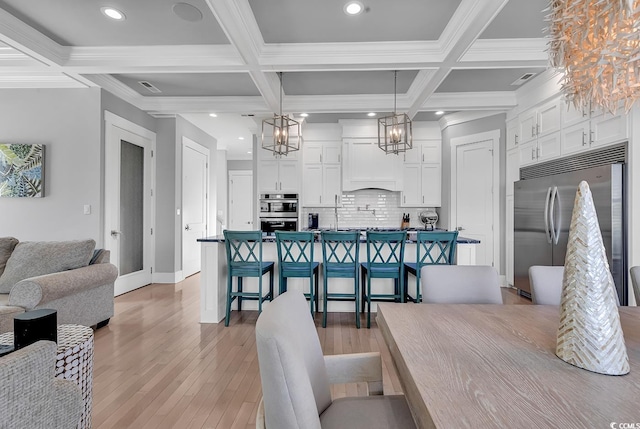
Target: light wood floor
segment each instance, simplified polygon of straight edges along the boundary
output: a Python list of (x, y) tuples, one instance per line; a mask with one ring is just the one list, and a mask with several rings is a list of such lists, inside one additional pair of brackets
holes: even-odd
[[(115, 301), (115, 315), (108, 326), (96, 331), (95, 342), (93, 406), (93, 427), (98, 429), (115, 428), (254, 428), (256, 411), (261, 392), (254, 332), (257, 311), (234, 312), (230, 326), (199, 323), (199, 276), (195, 275), (178, 284), (154, 284), (118, 297)], [(315, 317), (320, 339), (325, 354), (371, 351), (380, 351), (383, 358), (384, 389), (386, 394), (401, 393), (401, 388), (386, 346), (378, 328), (372, 320), (372, 329), (356, 329), (352, 314), (330, 312), (327, 329), (321, 328), (321, 317)], [(365, 394), (365, 387), (357, 384), (333, 387), (334, 397)], [(519, 297), (511, 290), (503, 289), (504, 302), (508, 304), (530, 304), (529, 300)]]

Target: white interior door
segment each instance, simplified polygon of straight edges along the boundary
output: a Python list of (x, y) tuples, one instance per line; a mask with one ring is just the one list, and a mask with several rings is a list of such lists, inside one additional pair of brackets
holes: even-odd
[(119, 295), (151, 283), (153, 252), (153, 216), (152, 185), (153, 169), (152, 154), (155, 141), (155, 134), (123, 119), (106, 112), (105, 142), (106, 146), (105, 168), (105, 247), (111, 251), (111, 262), (118, 267), (119, 276), (115, 283), (115, 294)]
[(234, 170), (229, 172), (229, 230), (252, 230), (256, 229), (253, 224), (253, 172), (246, 170)]
[(476, 246), (476, 265), (494, 265), (494, 213), (493, 188), (494, 163), (493, 148), (493, 140), (485, 140), (456, 146), (456, 174), (454, 191), (456, 202), (456, 221), (454, 227), (460, 231), (458, 235), (480, 240), (480, 244)]
[(209, 150), (202, 146), (186, 138), (183, 138), (182, 147), (182, 266), (184, 278), (190, 276), (200, 271), (201, 267), (201, 257), (200, 244), (197, 239), (205, 237), (207, 233), (208, 205), (208, 192), (209, 174), (208, 170), (209, 158)]

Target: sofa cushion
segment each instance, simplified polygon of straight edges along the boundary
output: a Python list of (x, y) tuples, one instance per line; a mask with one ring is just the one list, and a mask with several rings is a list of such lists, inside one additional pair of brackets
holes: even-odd
[(17, 244), (6, 264), (4, 272), (0, 278), (0, 293), (9, 293), (13, 285), (22, 280), (36, 276), (44, 275), (87, 266), (92, 256), (95, 245), (95, 240), (80, 240), (60, 242), (22, 242)]
[(0, 237), (0, 276), (3, 274), (6, 264), (14, 249), (18, 241), (16, 238), (10, 237)]

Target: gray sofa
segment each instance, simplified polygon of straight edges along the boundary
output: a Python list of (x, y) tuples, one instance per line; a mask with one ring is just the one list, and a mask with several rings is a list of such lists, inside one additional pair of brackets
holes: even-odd
[(117, 268), (109, 262), (109, 252), (101, 249), (95, 250), (95, 240), (82, 240), (59, 242), (21, 242), (11, 237), (0, 238), (0, 333), (12, 331), (14, 316), (25, 311), (43, 308), (57, 309), (57, 324), (75, 324), (100, 327), (106, 325), (114, 312), (114, 283), (118, 273)]

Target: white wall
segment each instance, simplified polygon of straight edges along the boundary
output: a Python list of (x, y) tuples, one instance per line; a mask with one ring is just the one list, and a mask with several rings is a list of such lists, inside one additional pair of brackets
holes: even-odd
[[(13, 236), (22, 241), (61, 240), (92, 238), (102, 246), (102, 161), (103, 155), (100, 92), (97, 88), (79, 89), (0, 89), (0, 143), (36, 143), (45, 145), (45, 198), (0, 198), (0, 236)], [(83, 215), (83, 208), (86, 204), (91, 205), (91, 215)]]
[(211, 235), (218, 235), (222, 234), (222, 230), (228, 226), (228, 183), (227, 150), (217, 150), (217, 166), (216, 170), (217, 178), (217, 206), (216, 221), (214, 228), (210, 228), (209, 233)]

